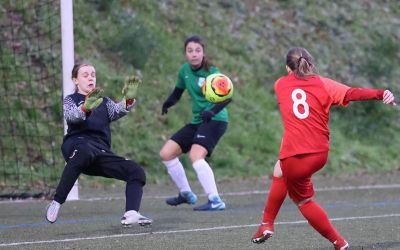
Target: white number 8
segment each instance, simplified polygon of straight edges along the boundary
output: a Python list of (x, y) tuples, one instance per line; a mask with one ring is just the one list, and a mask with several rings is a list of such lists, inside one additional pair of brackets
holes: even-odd
[[(309, 115), (309, 106), (307, 102), (306, 101), (306, 94), (304, 90), (300, 89), (296, 89), (292, 92), (291, 96), (294, 103), (293, 104), (293, 111), (296, 117), (300, 119), (304, 119), (308, 117)], [(302, 105), (304, 108), (304, 113), (300, 113), (299, 109), (299, 105)], [(300, 94), (300, 99), (297, 98), (297, 95)]]

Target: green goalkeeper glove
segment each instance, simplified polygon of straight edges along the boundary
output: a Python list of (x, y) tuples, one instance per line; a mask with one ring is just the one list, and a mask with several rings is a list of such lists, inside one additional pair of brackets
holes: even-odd
[(92, 110), (96, 108), (102, 103), (103, 99), (102, 95), (103, 91), (103, 90), (99, 88), (96, 88), (86, 95), (85, 101), (81, 108), (83, 112), (88, 113), (92, 111)]
[(136, 99), (137, 95), (137, 90), (139, 86), (142, 82), (140, 78), (136, 76), (132, 75), (134, 76), (128, 76), (125, 80), (124, 86), (122, 90), (122, 94), (125, 101), (132, 100)]

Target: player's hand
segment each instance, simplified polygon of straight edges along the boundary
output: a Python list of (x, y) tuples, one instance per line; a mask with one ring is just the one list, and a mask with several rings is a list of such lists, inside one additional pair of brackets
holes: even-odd
[(137, 90), (139, 86), (142, 82), (140, 78), (136, 76), (133, 75), (131, 76), (126, 77), (122, 91), (123, 98), (126, 100), (131, 100), (136, 99), (137, 95)]
[(94, 89), (86, 95), (84, 104), (82, 106), (82, 111), (86, 113), (90, 112), (94, 109), (96, 108), (102, 103), (103, 99), (102, 95), (103, 91), (103, 90), (99, 88), (96, 88)]
[(201, 117), (204, 123), (206, 123), (210, 122), (212, 118), (215, 114), (212, 110), (207, 110), (209, 111), (204, 111), (201, 113)]
[(385, 90), (383, 96), (383, 103), (385, 104), (389, 104), (395, 106), (397, 105), (394, 100), (395, 100), (394, 96), (392, 92), (388, 90)]
[(168, 102), (170, 101), (165, 101), (167, 102), (164, 102), (162, 107), (161, 114), (162, 115), (167, 114), (168, 112), (168, 108), (174, 105), (173, 104), (173, 103)]

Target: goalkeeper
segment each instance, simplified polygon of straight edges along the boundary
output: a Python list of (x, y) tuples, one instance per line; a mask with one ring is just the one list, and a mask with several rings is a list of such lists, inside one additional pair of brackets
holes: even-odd
[(151, 224), (152, 220), (143, 216), (139, 212), (146, 177), (143, 168), (135, 162), (116, 155), (110, 150), (111, 140), (111, 134), (110, 123), (126, 115), (135, 105), (136, 90), (141, 81), (136, 77), (128, 77), (122, 91), (123, 97), (120, 102), (115, 102), (107, 97), (102, 97), (102, 90), (96, 87), (96, 70), (91, 64), (78, 64), (73, 67), (72, 74), (72, 80), (76, 87), (75, 93), (67, 96), (63, 101), (64, 116), (68, 126), (68, 131), (64, 138), (61, 149), (66, 162), (65, 167), (55, 193), (54, 200), (48, 205), (46, 219), (53, 224), (57, 219), (60, 207), (65, 201), (68, 194), (81, 173), (93, 176), (101, 176), (126, 181), (126, 205), (125, 212), (121, 221), (122, 225), (127, 226), (134, 224), (138, 224), (142, 226)]

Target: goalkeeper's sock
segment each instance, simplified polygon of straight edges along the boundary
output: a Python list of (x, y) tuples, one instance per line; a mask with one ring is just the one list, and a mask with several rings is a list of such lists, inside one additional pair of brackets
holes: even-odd
[(201, 160), (198, 160), (193, 163), (193, 167), (195, 170), (197, 174), (198, 179), (203, 188), (204, 191), (208, 196), (210, 200), (210, 197), (219, 196), (218, 193), (217, 189), (214, 175), (212, 170), (208, 163), (203, 159), (199, 159)]
[(324, 237), (333, 243), (337, 240), (342, 239), (342, 238), (338, 233), (329, 220), (327, 214), (323, 208), (319, 206), (318, 202), (311, 200), (300, 206), (299, 205), (299, 210), (308, 221), (311, 226), (316, 230)]
[(271, 185), (267, 201), (265, 205), (263, 219), (263, 223), (267, 223), (271, 225), (273, 225), (276, 217), (286, 197), (287, 193), (287, 187), (284, 181), (283, 177), (277, 177), (273, 176)]
[(174, 159), (167, 161), (162, 161), (165, 166), (166, 166), (168, 173), (180, 191), (181, 192), (187, 191), (191, 191), (185, 172), (185, 171), (182, 164), (178, 158), (174, 158)]

